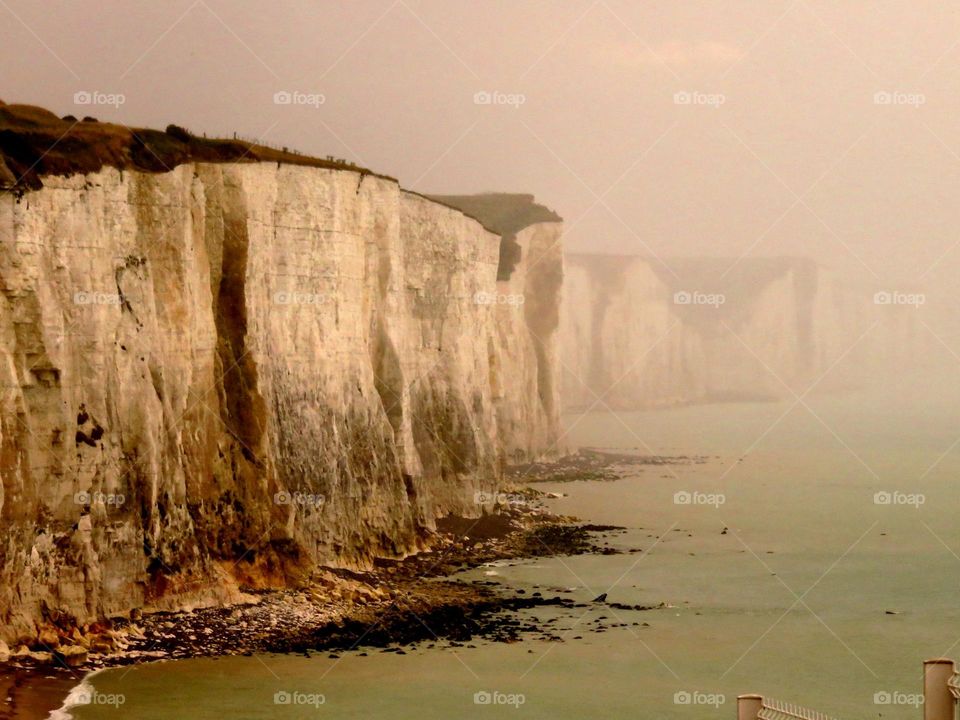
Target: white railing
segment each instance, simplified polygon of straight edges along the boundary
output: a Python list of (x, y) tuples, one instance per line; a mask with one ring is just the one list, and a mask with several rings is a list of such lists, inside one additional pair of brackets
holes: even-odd
[(955, 700), (960, 700), (960, 673), (955, 671), (947, 681), (947, 686), (952, 695)]
[(792, 704), (773, 699), (765, 698), (761, 709), (757, 716), (763, 720), (833, 720), (833, 718), (825, 714)]
[[(958, 706), (960, 706), (960, 674), (953, 659), (937, 658), (923, 662), (923, 720), (956, 720)], [(754, 694), (739, 695), (737, 706), (738, 720), (833, 720), (828, 715), (791, 704)]]
[(752, 694), (738, 696), (738, 720), (834, 720), (831, 716), (790, 703), (757, 695)]

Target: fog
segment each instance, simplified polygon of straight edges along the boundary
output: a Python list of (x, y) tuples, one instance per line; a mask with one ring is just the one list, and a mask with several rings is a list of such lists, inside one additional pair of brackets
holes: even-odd
[[(549, 2), (366, 1), (261, 3), (176, 0), (167, 3), (5, 0), (1, 60), (10, 69), (1, 85), (6, 100), (42, 104), (67, 113), (77, 89), (124, 93), (127, 102), (120, 109), (99, 108), (100, 117), (132, 124), (162, 125), (173, 120), (213, 133), (234, 131), (361, 161), (418, 189), (455, 193), (492, 189), (533, 191), (568, 217), (571, 246), (583, 249), (723, 254), (782, 253), (860, 259), (877, 273), (923, 274), (950, 246), (960, 165), (956, 148), (960, 8), (934, 2), (725, 2), (721, 3)], [(324, 94), (321, 108), (274, 106), (277, 90)], [(476, 91), (524, 94), (520, 107), (474, 105)], [(924, 105), (883, 106), (873, 103), (877, 91), (924, 95)], [(674, 105), (677, 92), (723, 94), (721, 107)]]
[[(487, 705), (528, 705), (526, 717), (734, 717), (828, 717), (783, 706), (778, 699), (849, 716), (953, 717), (959, 672), (942, 660), (920, 680), (923, 659), (956, 657), (960, 437), (960, 326), (956, 311), (960, 248), (960, 3), (918, 0), (0, 0), (0, 521), (0, 680), (12, 717), (55, 717), (115, 717), (120, 704), (134, 718), (284, 717), (324, 705), (340, 717), (490, 717)], [(348, 167), (236, 143), (204, 142), (200, 135), (247, 140), (366, 167), (421, 195)], [(141, 138), (85, 118), (135, 127), (173, 128)], [(259, 167), (237, 162), (259, 152)]]
[[(740, 263), (756, 258), (789, 256), (811, 259), (854, 283), (894, 291), (929, 292), (922, 320), (950, 364), (954, 334), (950, 326), (960, 242), (960, 142), (957, 91), (960, 86), (960, 7), (934, 2), (816, 1), (640, 3), (625, 0), (567, 1), (356, 0), (349, 2), (174, 0), (170, 2), (3, 0), (0, 62), (9, 69), (0, 84), (0, 98), (137, 126), (185, 125), (195, 132), (255, 138), (315, 154), (340, 156), (398, 178), (405, 187), (431, 193), (529, 192), (565, 217), (567, 251), (647, 256), (678, 287), (685, 287), (683, 257), (712, 257), (714, 280), (729, 288)], [(76, 92), (121, 94), (122, 105), (76, 106)], [(277, 104), (276, 93), (292, 93), (292, 104)]]

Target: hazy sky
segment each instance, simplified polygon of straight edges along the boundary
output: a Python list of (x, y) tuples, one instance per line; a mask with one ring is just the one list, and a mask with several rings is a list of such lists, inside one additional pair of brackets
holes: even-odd
[[(196, 132), (243, 135), (297, 147), (313, 154), (342, 156), (399, 178), (404, 185), (425, 192), (526, 191), (560, 212), (569, 222), (569, 248), (660, 255), (808, 255), (865, 280), (919, 281), (953, 287), (960, 256), (960, 4), (946, 2), (831, 0), (656, 0), (284, 0), (265, 2), (242, 0), (0, 0), (0, 98), (135, 125), (183, 124)], [(81, 91), (124, 94), (122, 106), (76, 107), (74, 94)], [(276, 104), (274, 94), (298, 92), (301, 104)]]

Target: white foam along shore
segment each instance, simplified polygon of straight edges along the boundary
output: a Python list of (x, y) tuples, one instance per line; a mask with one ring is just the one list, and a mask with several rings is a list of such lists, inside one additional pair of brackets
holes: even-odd
[(48, 716), (48, 720), (74, 720), (75, 716), (72, 711), (76, 707), (93, 704), (109, 704), (118, 707), (123, 704), (124, 698), (120, 695), (101, 693), (97, 691), (92, 681), (95, 676), (105, 671), (108, 668), (101, 668), (87, 673), (81, 681), (71, 689), (60, 708), (52, 711)]

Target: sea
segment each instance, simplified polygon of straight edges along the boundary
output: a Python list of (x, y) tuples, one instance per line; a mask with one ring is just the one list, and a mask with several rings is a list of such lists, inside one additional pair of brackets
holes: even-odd
[[(753, 692), (835, 717), (920, 718), (923, 660), (935, 657), (960, 657), (960, 399), (948, 383), (930, 382), (918, 388), (892, 382), (880, 390), (803, 397), (764, 403), (728, 403), (636, 412), (571, 414), (564, 417), (567, 444), (639, 454), (703, 459), (668, 465), (633, 466), (621, 480), (537, 484), (538, 489), (563, 496), (546, 501), (552, 510), (594, 523), (623, 526), (607, 540), (620, 554), (549, 557), (480, 567), (457, 578), (500, 582), (505, 589), (570, 597), (587, 607), (523, 610), (563, 639), (532, 639), (510, 644), (478, 642), (462, 647), (423, 643), (405, 654), (345, 652), (338, 657), (275, 655), (163, 662), (99, 671), (79, 684), (54, 717), (62, 719), (269, 718), (435, 720), (455, 718), (634, 719), (736, 718), (737, 695)], [(661, 606), (641, 611), (590, 602), (604, 592), (608, 603)]]

